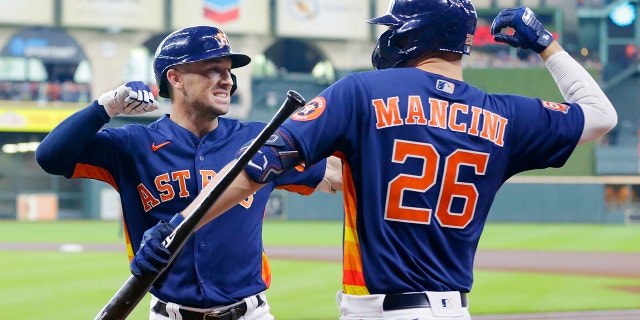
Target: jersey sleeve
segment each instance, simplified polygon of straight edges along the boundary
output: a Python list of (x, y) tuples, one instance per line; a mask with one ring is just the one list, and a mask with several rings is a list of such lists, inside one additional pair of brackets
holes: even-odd
[(367, 113), (359, 110), (368, 106), (365, 96), (364, 88), (355, 74), (351, 74), (330, 86), (310, 101), (302, 108), (285, 121), (282, 126), (290, 132), (295, 139), (302, 157), (307, 164), (312, 164), (331, 155), (335, 152), (341, 152), (348, 153), (353, 150), (361, 131), (361, 126), (356, 119), (365, 118)]
[(107, 140), (106, 133), (97, 134), (98, 132), (110, 119), (103, 108), (94, 101), (91, 105), (75, 113), (64, 120), (49, 133), (41, 143), (36, 152), (36, 159), (39, 165), (47, 172), (51, 174), (60, 175), (71, 178), (78, 162), (84, 157), (98, 159), (102, 157), (101, 153), (106, 151), (105, 147), (96, 143), (97, 140)]
[(322, 180), (325, 174), (326, 168), (326, 159), (324, 159), (314, 165), (306, 166), (301, 165), (289, 171), (274, 181), (276, 188), (298, 193), (302, 195), (309, 195), (314, 192), (317, 186)]
[(506, 103), (511, 108), (509, 118), (511, 130), (508, 137), (510, 152), (512, 158), (510, 172), (514, 174), (522, 171), (552, 167), (560, 167), (564, 165), (577, 145), (584, 127), (584, 115), (581, 108), (577, 104), (548, 102), (535, 98), (507, 95), (502, 95), (497, 99), (504, 99)]

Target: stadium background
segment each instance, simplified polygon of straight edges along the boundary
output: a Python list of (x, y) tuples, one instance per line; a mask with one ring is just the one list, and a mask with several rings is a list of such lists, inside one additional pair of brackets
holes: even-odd
[[(371, 69), (370, 54), (381, 28), (365, 24), (366, 19), (385, 13), (389, 0), (4, 0), (0, 6), (0, 204), (0, 218), (23, 220), (120, 219), (118, 194), (104, 183), (84, 180), (75, 181), (47, 175), (34, 162), (33, 151), (48, 131), (68, 115), (85, 106), (101, 93), (130, 80), (142, 80), (154, 87), (151, 64), (154, 51), (162, 38), (175, 29), (195, 24), (211, 24), (221, 27), (230, 37), (234, 50), (250, 55), (254, 59), (249, 67), (237, 69), (239, 85), (229, 116), (247, 120), (269, 120), (290, 88), (309, 99), (348, 72)], [(499, 193), (490, 217), (491, 221), (546, 222), (631, 223), (640, 215), (640, 168), (638, 142), (640, 90), (638, 80), (639, 72), (640, 24), (636, 18), (638, 10), (636, 1), (616, 0), (475, 0), (479, 21), (472, 55), (464, 59), (466, 81), (491, 92), (515, 93), (561, 101), (561, 96), (537, 56), (528, 52), (493, 43), (488, 30), (491, 21), (501, 8), (523, 5), (531, 6), (546, 26), (569, 52), (589, 69), (600, 82), (619, 112), (619, 125), (604, 139), (580, 147), (564, 168), (535, 171), (512, 178)], [(273, 219), (304, 220), (339, 220), (342, 216), (341, 199), (321, 194), (305, 197), (275, 192), (267, 213)], [(115, 117), (108, 125), (119, 126), (128, 123), (149, 123), (170, 109), (169, 101), (161, 100), (161, 109), (151, 115)]]

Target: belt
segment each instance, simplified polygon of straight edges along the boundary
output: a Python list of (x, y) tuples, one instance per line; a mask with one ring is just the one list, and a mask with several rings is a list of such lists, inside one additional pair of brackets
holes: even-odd
[[(247, 304), (245, 300), (243, 302), (225, 310), (208, 312), (201, 312), (183, 309), (181, 307), (179, 310), (183, 320), (236, 320), (245, 315), (247, 311)], [(166, 310), (167, 302), (159, 301), (151, 308), (154, 312), (165, 317), (170, 317)], [(258, 306), (262, 305), (264, 302), (259, 295), (256, 295)]]
[[(426, 293), (408, 293), (406, 294), (386, 294), (383, 301), (383, 310), (387, 311), (396, 310), (408, 309), (413, 308), (430, 308), (431, 306)], [(466, 296), (466, 293), (460, 293), (461, 297), (461, 302), (463, 307), (467, 307), (468, 304)]]

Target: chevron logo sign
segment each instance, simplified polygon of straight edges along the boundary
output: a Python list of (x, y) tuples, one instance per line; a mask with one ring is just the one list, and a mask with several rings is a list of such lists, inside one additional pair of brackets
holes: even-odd
[(239, 4), (240, 0), (203, 0), (204, 16), (208, 19), (220, 23), (224, 23), (239, 19)]

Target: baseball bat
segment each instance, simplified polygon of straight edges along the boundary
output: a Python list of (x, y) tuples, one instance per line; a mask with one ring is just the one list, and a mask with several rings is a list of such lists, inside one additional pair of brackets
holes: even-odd
[[(219, 197), (240, 173), (252, 158), (283, 122), (294, 112), (305, 104), (304, 98), (294, 90), (289, 90), (285, 101), (276, 113), (236, 162), (224, 175), (202, 202), (193, 209), (172, 234), (165, 239), (163, 243), (171, 254), (167, 266), (173, 261), (206, 213)], [(131, 275), (96, 316), (93, 320), (121, 320), (126, 318), (149, 290), (153, 284), (167, 268), (165, 267), (156, 275), (145, 275), (138, 277)]]

